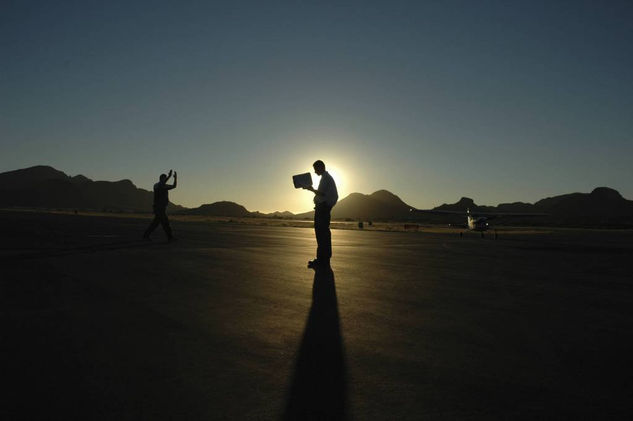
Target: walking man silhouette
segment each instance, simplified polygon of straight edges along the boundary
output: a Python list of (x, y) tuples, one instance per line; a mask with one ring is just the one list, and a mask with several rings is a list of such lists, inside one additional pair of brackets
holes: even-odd
[(312, 186), (303, 188), (315, 193), (314, 200), (315, 205), (314, 224), (315, 234), (317, 242), (317, 258), (308, 262), (308, 267), (313, 268), (322, 267), (326, 268), (330, 266), (330, 260), (332, 253), (330, 224), (331, 216), (331, 211), (338, 200), (338, 194), (336, 184), (333, 178), (327, 171), (323, 161), (317, 160), (313, 165), (316, 174), (322, 177), (316, 191)]
[(166, 184), (169, 179), (172, 175), (172, 170), (170, 170), (168, 174), (169, 175), (161, 174), (159, 178), (159, 182), (155, 184), (153, 188), (154, 193), (153, 212), (155, 217), (143, 235), (143, 239), (150, 240), (150, 235), (159, 224), (161, 224), (170, 242), (174, 239), (166, 212), (166, 209), (169, 202), (168, 193), (169, 190), (176, 188), (177, 184), (177, 173), (173, 171), (174, 183), (171, 185)]

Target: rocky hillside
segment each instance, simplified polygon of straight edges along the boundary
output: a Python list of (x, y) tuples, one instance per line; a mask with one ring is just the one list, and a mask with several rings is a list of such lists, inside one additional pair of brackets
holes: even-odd
[[(153, 192), (136, 187), (130, 180), (123, 180), (114, 182), (106, 181), (94, 181), (82, 175), (71, 177), (63, 172), (48, 166), (35, 166), (35, 167), (0, 173), (0, 206), (7, 207), (19, 207), (54, 208), (126, 212), (151, 212), (153, 200)], [(183, 209), (170, 203), (169, 209), (173, 211)]]

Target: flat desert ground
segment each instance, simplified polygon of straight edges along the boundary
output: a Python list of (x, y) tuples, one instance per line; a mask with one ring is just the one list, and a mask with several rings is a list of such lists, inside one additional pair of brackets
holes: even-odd
[(397, 420), (514, 419), (630, 419), (633, 405), (633, 232), (584, 230), (510, 231), (483, 238), (467, 233), (462, 239), (452, 231), (384, 232), (353, 229), (333, 230), (334, 253), (331, 271), (306, 269), (306, 261), (315, 254), (314, 232), (309, 228), (218, 222), (172, 222), (178, 241), (168, 245), (159, 226), (151, 243), (139, 241), (148, 219), (0, 211), (1, 236), (0, 329), (2, 396), (0, 419), (164, 420), (319, 419)]

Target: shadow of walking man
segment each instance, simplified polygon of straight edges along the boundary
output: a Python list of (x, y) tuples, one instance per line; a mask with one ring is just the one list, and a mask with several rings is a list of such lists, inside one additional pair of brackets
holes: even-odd
[(346, 418), (346, 377), (343, 344), (340, 326), (334, 276), (331, 268), (318, 268), (315, 273), (313, 287), (313, 300), (296, 362), (295, 370), (283, 418), (285, 420), (340, 420)]

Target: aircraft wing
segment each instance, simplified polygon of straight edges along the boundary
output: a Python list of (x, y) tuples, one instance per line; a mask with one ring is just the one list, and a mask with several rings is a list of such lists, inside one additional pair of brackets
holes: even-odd
[(464, 216), (466, 215), (466, 212), (460, 211), (452, 211), (432, 210), (427, 210), (417, 209), (411, 208), (410, 211), (412, 213), (417, 213), (438, 214), (448, 214)]
[(468, 212), (460, 211), (430, 210), (424, 210), (411, 208), (409, 212), (416, 213), (439, 214), (443, 214), (458, 215), (465, 216), (469, 214), (474, 217), (479, 216), (494, 218), (495, 217), (528, 217), (547, 216), (550, 214), (544, 213), (524, 213), (502, 212), (482, 212), (474, 211)]
[(499, 217), (530, 217), (545, 216), (550, 215), (546, 213), (517, 213), (509, 212), (491, 213), (481, 212), (483, 213), (477, 212), (472, 212), (471, 215), (476, 216)]
[(468, 226), (465, 224), (448, 224), (449, 227), (452, 228), (468, 229)]

